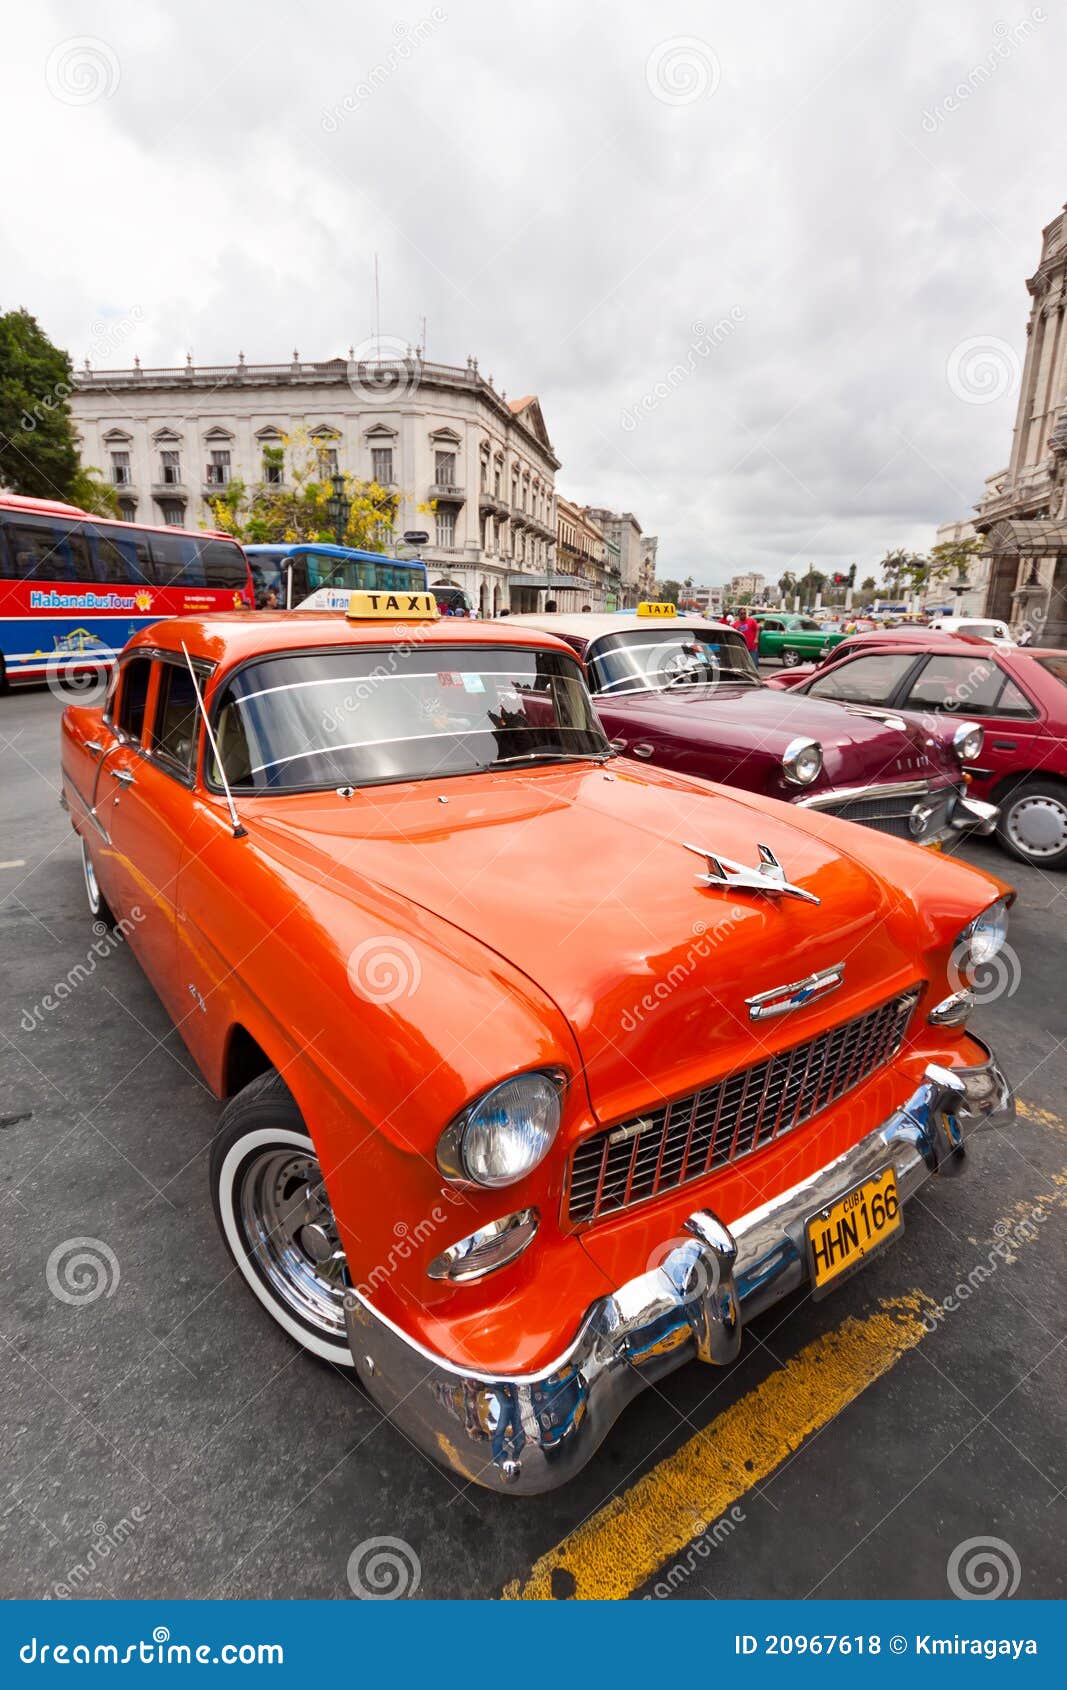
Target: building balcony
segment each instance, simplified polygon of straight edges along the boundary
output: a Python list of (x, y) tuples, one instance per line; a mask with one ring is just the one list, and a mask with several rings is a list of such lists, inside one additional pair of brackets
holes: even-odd
[(154, 497), (158, 497), (185, 500), (189, 498), (189, 487), (182, 481), (175, 482), (167, 481), (154, 481), (151, 485), (151, 493)]
[(435, 482), (430, 485), (429, 497), (439, 502), (460, 505), (465, 502), (465, 491), (461, 486), (450, 482)]
[(479, 509), (481, 513), (502, 516), (508, 516), (508, 505), (499, 495), (483, 489), (479, 495)]
[(230, 478), (216, 479), (207, 476), (202, 483), (202, 495), (205, 499), (218, 498), (230, 484)]

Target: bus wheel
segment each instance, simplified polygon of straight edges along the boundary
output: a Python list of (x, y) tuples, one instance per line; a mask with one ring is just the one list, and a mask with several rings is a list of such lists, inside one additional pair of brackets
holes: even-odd
[(88, 903), (94, 922), (102, 923), (112, 929), (116, 924), (114, 915), (100, 891), (95, 872), (85, 840), (80, 838), (83, 872)]

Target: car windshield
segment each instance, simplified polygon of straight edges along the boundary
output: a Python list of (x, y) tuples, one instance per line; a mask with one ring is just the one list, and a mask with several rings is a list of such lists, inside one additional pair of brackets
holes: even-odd
[(661, 625), (610, 635), (595, 642), (587, 657), (593, 691), (599, 695), (692, 686), (706, 686), (726, 682), (760, 686), (759, 675), (741, 635), (730, 630)]
[(548, 762), (611, 756), (611, 750), (598, 723), (577, 663), (564, 654), (538, 650), (413, 643), (407, 647), (311, 651), (263, 659), (240, 671), (223, 691), (216, 717), (215, 732), (228, 782), (236, 789), (279, 792), (418, 779), (475, 772), (512, 763)]

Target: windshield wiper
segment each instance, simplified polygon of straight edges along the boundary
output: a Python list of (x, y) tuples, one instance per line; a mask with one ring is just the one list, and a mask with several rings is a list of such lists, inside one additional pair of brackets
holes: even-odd
[(601, 764), (617, 756), (617, 752), (611, 750), (601, 753), (573, 753), (560, 750), (543, 749), (535, 751), (503, 757), (492, 762), (478, 765), (479, 771), (483, 772), (511, 764), (537, 761), (568, 762), (579, 761)]

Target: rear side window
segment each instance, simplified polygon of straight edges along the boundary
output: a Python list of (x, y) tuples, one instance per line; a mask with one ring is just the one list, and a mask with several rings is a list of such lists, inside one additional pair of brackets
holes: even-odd
[(152, 664), (149, 658), (132, 658), (122, 665), (119, 705), (117, 721), (120, 729), (131, 738), (139, 742), (142, 735), (149, 682)]
[(97, 579), (103, 582), (139, 585), (155, 585), (155, 577), (152, 565), (147, 535), (123, 527), (98, 525), (93, 532)]
[(191, 536), (153, 533), (151, 537), (152, 558), (158, 583), (162, 587), (177, 587), (197, 588), (205, 585), (202, 561), (196, 539)]
[(1054, 655), (1037, 659), (1041, 666), (1063, 686), (1067, 687), (1067, 655)]
[(851, 661), (837, 664), (806, 688), (809, 696), (846, 702), (881, 704), (887, 701), (916, 661), (915, 654), (899, 654), (885, 652), (856, 658)]
[(904, 703), (907, 707), (979, 714), (987, 713), (994, 708), (1003, 683), (1002, 671), (994, 661), (974, 655), (960, 657), (939, 655), (929, 657), (912, 685)]
[(198, 708), (193, 680), (187, 667), (168, 662), (160, 664), (160, 681), (151, 737), (151, 749), (183, 775), (192, 773), (195, 764), (198, 722)]
[(90, 583), (94, 580), (85, 530), (47, 517), (26, 516), (7, 524), (8, 551), (7, 568), (10, 578), (43, 582)]
[(199, 542), (205, 586), (242, 591), (248, 589), (247, 567), (244, 555), (237, 545), (220, 540), (207, 540)]

